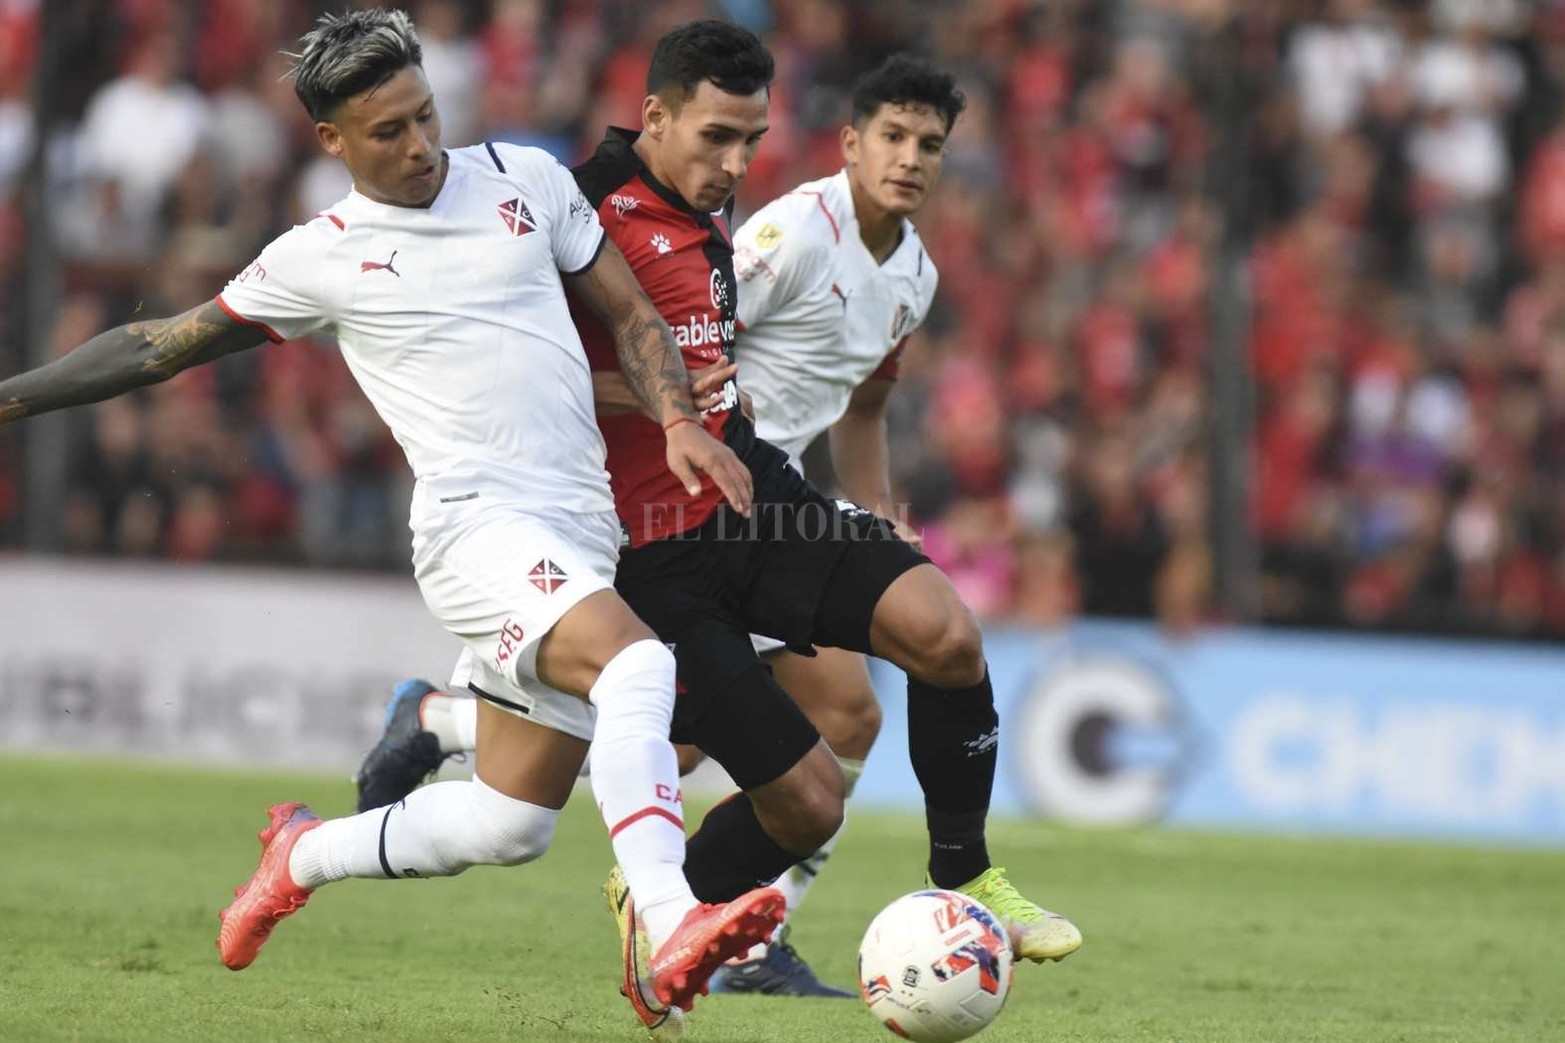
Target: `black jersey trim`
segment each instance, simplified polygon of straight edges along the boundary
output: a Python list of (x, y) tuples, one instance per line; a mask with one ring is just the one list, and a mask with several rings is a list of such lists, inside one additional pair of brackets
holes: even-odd
[(589, 157), (570, 169), (579, 187), (594, 207), (599, 208), (608, 196), (635, 178), (641, 165), (630, 146), (636, 136), (633, 132), (611, 127), (603, 139)]
[(653, 194), (681, 213), (693, 218), (702, 228), (711, 221), (711, 214), (695, 209), (676, 191), (653, 176), (633, 147), (641, 132), (611, 126), (590, 158), (572, 169), (579, 186), (596, 208), (608, 195), (638, 177)]
[(492, 143), (485, 141), (485, 147), (499, 172), (503, 173), (507, 173), (506, 169), (498, 155)]
[(562, 274), (568, 276), (577, 276), (586, 272), (595, 266), (608, 240), (607, 232), (600, 230), (600, 239), (589, 260), (583, 265), (576, 269), (567, 271), (562, 270)]

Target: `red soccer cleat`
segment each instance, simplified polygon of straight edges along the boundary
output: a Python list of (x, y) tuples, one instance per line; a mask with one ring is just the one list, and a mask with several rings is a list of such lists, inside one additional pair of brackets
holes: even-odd
[(663, 1003), (689, 1012), (696, 996), (708, 994), (708, 978), (727, 960), (745, 954), (756, 944), (768, 942), (784, 916), (786, 901), (777, 888), (767, 887), (753, 890), (727, 904), (701, 904), (690, 911), (651, 960), (650, 975), (654, 995)]
[(289, 873), (289, 856), (299, 837), (322, 823), (303, 803), (292, 802), (269, 807), (270, 826), (259, 834), (263, 849), (258, 867), (248, 882), (235, 890), (236, 900), (219, 914), (222, 925), (217, 943), (223, 963), (232, 970), (241, 970), (252, 963), (277, 923), (304, 906), (311, 892), (295, 884)]

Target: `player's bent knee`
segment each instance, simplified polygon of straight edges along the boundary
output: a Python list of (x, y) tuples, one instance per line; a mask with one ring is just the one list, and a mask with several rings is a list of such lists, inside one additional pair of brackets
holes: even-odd
[(867, 691), (859, 701), (855, 703), (850, 712), (850, 717), (854, 735), (858, 743), (866, 748), (872, 744), (878, 736), (883, 722), (883, 713), (877, 698), (872, 691)]
[(552, 841), (559, 811), (507, 797), (476, 780), (470, 819), (472, 852), (471, 864), (513, 866), (536, 860), (547, 851)]
[(840, 767), (825, 745), (819, 743), (812, 751), (781, 778), (749, 793), (767, 833), (779, 844), (790, 851), (806, 854), (813, 852), (838, 832), (844, 819), (845, 784)]
[(800, 811), (798, 846), (790, 849), (813, 852), (825, 844), (840, 830), (845, 818), (845, 799), (840, 789), (834, 794), (823, 789), (812, 796)]
[[(631, 698), (648, 704), (649, 710), (660, 714), (671, 714), (676, 670), (674, 656), (665, 645), (653, 639), (636, 640), (624, 647), (603, 666), (589, 691), (590, 700), (601, 709), (609, 701)], [(659, 725), (663, 733), (667, 732), (667, 721), (664, 717)]]
[(813, 853), (838, 832), (844, 820), (844, 801), (841, 794), (833, 795), (823, 790), (815, 790), (790, 798), (782, 809), (756, 800), (758, 817), (769, 836), (782, 847), (801, 856)]
[(926, 644), (919, 664), (913, 672), (923, 681), (941, 688), (963, 688), (978, 684), (983, 679), (986, 669), (981, 631), (975, 619), (964, 606), (948, 615)]
[(542, 639), (539, 645), (537, 668), (541, 679), (552, 686), (576, 695), (589, 694), (599, 677), (627, 652), (645, 643), (658, 644), (653, 633), (612, 590), (603, 590), (590, 595), (568, 611)]
[(815, 723), (835, 755), (863, 760), (878, 737), (883, 721), (882, 710), (873, 692), (867, 692), (850, 703), (821, 714)]
[[(675, 742), (692, 742), (724, 768), (740, 788), (749, 794), (786, 788), (801, 778), (821, 741), (818, 731), (760, 662), (755, 662), (722, 685), (698, 674), (700, 663), (691, 668), (687, 694), (680, 697), (680, 717), (676, 721)], [(831, 754), (821, 747), (828, 762)]]

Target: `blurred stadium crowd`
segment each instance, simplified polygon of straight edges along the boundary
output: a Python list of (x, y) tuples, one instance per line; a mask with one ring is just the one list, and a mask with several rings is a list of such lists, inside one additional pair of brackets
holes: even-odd
[[(744, 0), (647, 3), (612, 0), (411, 0), (449, 146), (489, 139), (540, 145), (572, 163), (612, 124), (636, 125), (651, 42), (672, 23), (718, 11), (762, 31), (779, 59), (770, 133), (742, 191), (740, 213), (836, 166), (848, 88), (856, 75), (896, 48), (924, 49), (961, 76), (970, 104), (951, 141), (943, 186), (918, 223), (943, 275), (937, 309), (907, 355), (891, 421), (896, 482), (936, 557), (982, 616), (1052, 624), (1079, 612), (1156, 616), (1176, 631), (1215, 617), (1212, 473), (1222, 452), (1244, 453), (1258, 578), (1255, 614), (1268, 621), (1560, 638), (1565, 630), (1565, 3), (1517, 0)], [(50, 113), (48, 208), (65, 265), (54, 351), (137, 314), (172, 314), (209, 297), (279, 229), (328, 206), (346, 190), (345, 172), (320, 155), (279, 56), (323, 5), (313, 0), (59, 0), (69, 76)], [(407, 559), (405, 465), (329, 343), (306, 340), (265, 348), (72, 416), (64, 545), (73, 553), (401, 568)], [(0, 0), (0, 370), (14, 371), (26, 354), (14, 335), (25, 241), (19, 198), (36, 135), (29, 96), (41, 0)], [(1214, 441), (1213, 288), (1225, 256), (1239, 265), (1250, 445)], [(0, 536), (16, 546), (22, 426), (0, 432)]]

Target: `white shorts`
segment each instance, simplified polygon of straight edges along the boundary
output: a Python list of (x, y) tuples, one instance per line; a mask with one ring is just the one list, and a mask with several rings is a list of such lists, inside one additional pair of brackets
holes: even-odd
[(453, 670), (447, 691), (459, 693), (468, 692), (506, 712), (591, 743), (595, 732), (596, 708), (588, 701), (557, 690), (536, 679), (508, 680), (475, 656), (470, 647), (463, 647)]
[(613, 587), (621, 530), (614, 513), (589, 514), (537, 511), (495, 506), (463, 513), (436, 532), (414, 539), (414, 573), (427, 606), (443, 626), (465, 643), (451, 680), (454, 688), (467, 689), (518, 716), (590, 742), (596, 712), (588, 701), (544, 685), (536, 676), (538, 642), (570, 609), (592, 594)]

